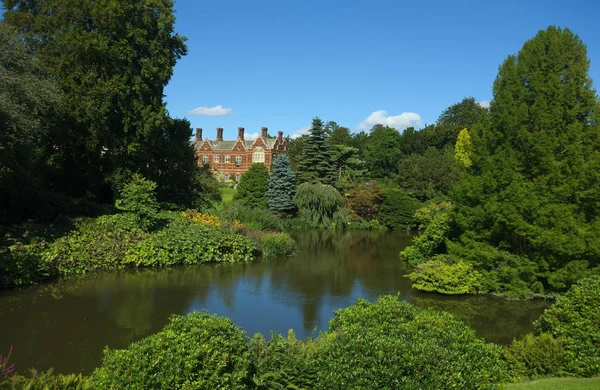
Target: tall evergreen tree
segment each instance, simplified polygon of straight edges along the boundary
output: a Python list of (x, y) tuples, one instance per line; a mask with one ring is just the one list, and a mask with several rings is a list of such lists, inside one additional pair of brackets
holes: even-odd
[(597, 237), (600, 230), (600, 175), (600, 130), (594, 117), (597, 100), (588, 72), (589, 64), (585, 46), (577, 36), (567, 29), (550, 27), (527, 42), (516, 56), (509, 56), (500, 68), (495, 84), (488, 123), (473, 128), (473, 175), (465, 175), (454, 196), (458, 204), (456, 220), (460, 229), (460, 241), (449, 246), (453, 254), (472, 261), (486, 272), (489, 288), (497, 291), (517, 289), (539, 291), (544, 285), (555, 288), (565, 285), (556, 274), (564, 274), (571, 261), (579, 260), (592, 267), (600, 258), (600, 248)]
[(293, 198), (295, 194), (295, 187), (294, 182), (295, 174), (291, 169), (289, 157), (286, 155), (278, 155), (275, 159), (271, 170), (271, 174), (269, 178), (269, 183), (267, 196), (269, 208), (272, 211), (282, 214), (292, 214), (295, 210), (295, 206), (293, 202)]
[(322, 120), (317, 117), (313, 119), (309, 135), (305, 142), (302, 155), (302, 159), (299, 164), (298, 169), (302, 181), (307, 182), (320, 182), (324, 184), (332, 184), (335, 179), (335, 175), (334, 168), (331, 162), (331, 152), (328, 140), (328, 135), (323, 126)]

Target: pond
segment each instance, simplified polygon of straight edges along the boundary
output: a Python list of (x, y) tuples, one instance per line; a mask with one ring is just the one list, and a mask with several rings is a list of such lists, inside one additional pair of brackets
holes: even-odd
[(434, 307), (450, 312), (473, 327), (479, 335), (489, 341), (504, 344), (532, 330), (532, 323), (550, 303), (546, 301), (509, 301), (487, 296), (475, 297), (450, 297), (414, 291), (405, 276), (407, 272), (397, 253), (409, 244), (412, 236), (406, 233), (376, 232), (303, 231), (294, 233), (300, 248), (294, 257), (251, 262), (246, 264), (228, 264), (97, 274), (16, 291), (0, 292), (0, 354), (6, 354), (12, 344), (14, 348), (11, 359), (21, 373), (32, 367), (42, 371), (52, 367), (61, 373), (80, 372), (87, 374), (100, 363), (103, 347), (120, 348), (162, 329), (170, 315), (205, 309), (230, 318), (250, 335), (260, 332), (268, 336), (270, 331), (286, 334), (292, 327), (299, 337), (306, 337), (327, 327), (328, 320), (335, 310), (354, 304), (357, 298), (375, 299), (382, 294), (395, 294), (421, 307)]

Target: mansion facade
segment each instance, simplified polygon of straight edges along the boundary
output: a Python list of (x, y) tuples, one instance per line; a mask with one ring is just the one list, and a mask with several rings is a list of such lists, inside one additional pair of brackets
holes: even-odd
[(274, 157), (278, 154), (287, 152), (287, 143), (283, 137), (283, 132), (279, 130), (277, 138), (268, 138), (268, 129), (264, 126), (261, 130), (261, 135), (254, 140), (245, 140), (244, 135), (245, 129), (239, 126), (238, 131), (238, 136), (236, 140), (223, 140), (223, 128), (217, 128), (216, 140), (212, 141), (207, 138), (202, 139), (202, 128), (196, 128), (195, 138), (192, 142), (197, 156), (199, 165), (209, 165), (211, 171), (214, 175), (222, 177), (224, 181), (235, 180), (235, 182), (239, 182), (241, 175), (246, 172), (251, 165), (255, 163), (264, 163), (269, 171)]

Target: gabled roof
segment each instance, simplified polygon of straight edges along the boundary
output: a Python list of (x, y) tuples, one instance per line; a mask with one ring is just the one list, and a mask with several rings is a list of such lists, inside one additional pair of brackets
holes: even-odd
[[(226, 150), (231, 151), (234, 147), (237, 144), (238, 140), (211, 141), (206, 139), (202, 141), (191, 141), (194, 146), (194, 150), (199, 150), (202, 144), (207, 141), (211, 145), (214, 150)], [(269, 138), (265, 139), (261, 137), (270, 150), (275, 146), (278, 138)], [(247, 150), (254, 144), (255, 140), (244, 140), (244, 144)]]

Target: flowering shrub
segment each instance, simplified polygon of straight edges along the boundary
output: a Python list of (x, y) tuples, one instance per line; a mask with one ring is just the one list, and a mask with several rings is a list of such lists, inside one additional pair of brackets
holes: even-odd
[(195, 211), (185, 211), (181, 213), (183, 217), (200, 224), (210, 225), (218, 227), (221, 226), (221, 221), (219, 217), (215, 215), (212, 215), (207, 213), (203, 213)]
[(14, 362), (13, 364), (9, 364), (9, 362), (10, 356), (12, 352), (13, 346), (11, 346), (9, 350), (8, 354), (5, 358), (4, 356), (0, 354), (0, 382), (1, 382), (9, 378), (10, 376), (14, 374)]

